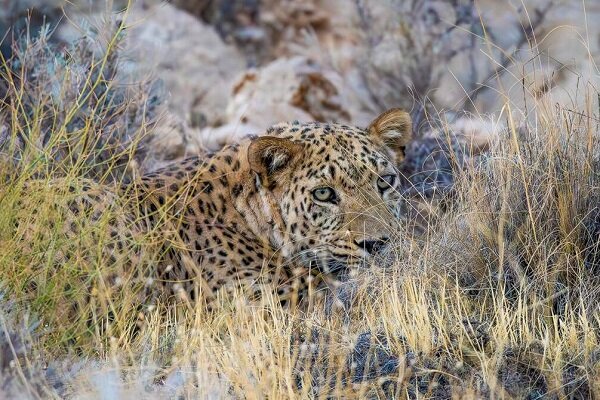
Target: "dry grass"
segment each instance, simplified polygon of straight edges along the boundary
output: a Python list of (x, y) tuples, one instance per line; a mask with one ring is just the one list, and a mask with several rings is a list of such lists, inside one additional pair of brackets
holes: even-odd
[[(526, 123), (507, 105), (502, 117), (508, 128), (471, 172), (460, 177), (454, 189), (454, 203), (423, 237), (399, 239), (397, 263), (386, 270), (373, 266), (340, 289), (356, 291), (344, 307), (330, 308), (325, 300), (316, 300), (303, 309), (283, 310), (268, 292), (258, 304), (248, 304), (241, 296), (224, 302), (219, 313), (208, 314), (193, 304), (181, 301), (178, 306), (147, 300), (160, 234), (139, 235), (128, 225), (130, 242), (124, 257), (112, 261), (103, 250), (112, 240), (105, 227), (121, 217), (128, 201), (115, 196), (99, 218), (91, 213), (80, 218), (77, 238), (64, 235), (65, 211), (84, 185), (98, 185), (82, 178), (91, 176), (106, 182), (121, 181), (149, 124), (142, 118), (127, 141), (105, 141), (97, 132), (124, 132), (124, 111), (137, 104), (126, 96), (106, 107), (105, 100), (114, 89), (104, 71), (115, 51), (109, 46), (77, 86), (59, 80), (59, 100), (47, 95), (24, 69), (5, 60), (1, 75), (5, 93), (0, 117), (10, 133), (2, 148), (0, 200), (0, 270), (6, 299), (0, 318), (4, 335), (1, 351), (3, 381), (0, 394), (38, 398), (72, 396), (80, 398), (190, 397), (291, 398), (323, 397), (466, 398), (600, 398), (600, 134), (598, 128), (597, 93), (589, 98), (587, 109), (576, 110), (539, 103)], [(62, 71), (68, 75), (81, 71), (66, 61)], [(41, 322), (32, 326), (29, 312)]]

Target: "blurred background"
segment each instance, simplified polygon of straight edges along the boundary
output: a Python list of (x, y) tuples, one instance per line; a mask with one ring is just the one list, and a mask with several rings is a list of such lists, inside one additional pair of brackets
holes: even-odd
[[(122, 1), (0, 0), (0, 28), (4, 59), (24, 57), (15, 45), (42, 35), (52, 54), (49, 63), (73, 53), (74, 42), (94, 53), (105, 51), (116, 31), (121, 29), (111, 77), (112, 84), (123, 87), (144, 86), (157, 109), (153, 144), (144, 167), (148, 170), (191, 153), (217, 149), (247, 133), (259, 133), (276, 122), (293, 120), (341, 122), (365, 127), (377, 113), (394, 106), (410, 110), (417, 135), (427, 135), (442, 120), (464, 130), (472, 126), (461, 119), (467, 114), (500, 125), (507, 105), (527, 117), (535, 108), (560, 103), (577, 107), (589, 102), (589, 86), (598, 88), (600, 51), (600, 1), (551, 0), (390, 0), (372, 1), (350, 0), (176, 0), (169, 2), (142, 0), (130, 3)], [(48, 79), (65, 80), (54, 66)], [(32, 71), (32, 80), (42, 73)]]

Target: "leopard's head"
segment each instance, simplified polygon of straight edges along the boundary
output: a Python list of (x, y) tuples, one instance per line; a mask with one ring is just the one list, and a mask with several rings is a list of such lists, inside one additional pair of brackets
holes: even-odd
[(366, 130), (335, 124), (281, 124), (271, 129), (268, 135), (255, 138), (248, 147), (248, 161), (262, 197), (261, 204), (270, 224), (269, 233), (271, 243), (279, 249), (286, 259), (315, 266), (327, 273), (346, 267), (358, 265), (381, 254), (389, 245), (399, 226), (399, 203), (400, 197), (398, 167), (404, 156), (404, 148), (411, 139), (411, 119), (407, 113), (399, 109), (392, 109), (377, 117)]

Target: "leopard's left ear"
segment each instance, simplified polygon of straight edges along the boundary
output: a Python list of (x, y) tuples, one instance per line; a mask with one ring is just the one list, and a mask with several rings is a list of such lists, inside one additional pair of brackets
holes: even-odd
[(412, 123), (410, 115), (405, 111), (399, 108), (395, 108), (387, 111), (378, 116), (370, 125), (367, 130), (369, 134), (380, 138), (390, 149), (396, 153), (396, 160), (401, 161), (404, 156), (404, 150), (406, 146), (412, 139)]
[(282, 171), (289, 166), (294, 160), (298, 158), (303, 148), (300, 144), (295, 143), (290, 140), (271, 136), (262, 136), (253, 140), (248, 147), (248, 160), (251, 169), (259, 175), (263, 184), (267, 185)]

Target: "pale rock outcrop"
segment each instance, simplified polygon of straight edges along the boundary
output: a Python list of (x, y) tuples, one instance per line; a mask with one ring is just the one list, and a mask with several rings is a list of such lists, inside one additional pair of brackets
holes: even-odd
[(348, 123), (361, 111), (357, 106), (358, 100), (353, 92), (349, 91), (340, 75), (331, 70), (325, 69), (308, 59), (303, 57), (278, 59), (262, 68), (249, 70), (241, 74), (234, 83), (226, 113), (227, 124), (213, 128), (205, 128), (202, 132), (200, 141), (209, 149), (217, 149), (226, 143), (234, 142), (244, 135), (261, 133), (270, 126), (280, 122), (297, 120), (302, 122), (317, 121)]
[(242, 57), (234, 47), (224, 44), (214, 29), (204, 24), (193, 16), (166, 3), (162, 4), (141, 1), (136, 3), (127, 16), (129, 27), (125, 56), (135, 61), (129, 73), (133, 76), (155, 75), (162, 80), (169, 94), (167, 102), (170, 109), (193, 126), (215, 126), (223, 123), (224, 115), (233, 78), (246, 67)]

